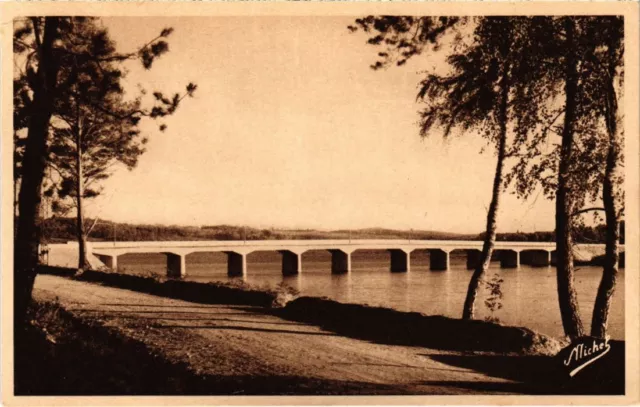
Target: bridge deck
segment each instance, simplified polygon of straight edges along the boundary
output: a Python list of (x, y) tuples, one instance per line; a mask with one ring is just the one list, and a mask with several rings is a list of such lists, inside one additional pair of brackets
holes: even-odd
[[(308, 250), (334, 248), (340, 247), (374, 249), (385, 248), (428, 248), (448, 250), (463, 249), (482, 249), (483, 241), (455, 240), (411, 240), (387, 239), (345, 240), (258, 240), (236, 241), (148, 241), (126, 242), (90, 242), (91, 248), (98, 249), (116, 250), (121, 249), (147, 249), (164, 250), (173, 248), (178, 249), (200, 249), (207, 248), (216, 249), (239, 248), (254, 248), (258, 250), (282, 250), (288, 248), (298, 248)], [(555, 250), (555, 242), (544, 242), (498, 241), (494, 243), (496, 249), (531, 250)], [(579, 244), (580, 247), (604, 247), (604, 244)], [(76, 244), (74, 241), (67, 244)]]
[[(300, 273), (302, 267), (302, 253), (312, 250), (328, 250), (332, 256), (332, 272), (337, 273), (351, 271), (351, 253), (357, 250), (366, 249), (388, 250), (390, 254), (390, 270), (396, 272), (409, 271), (411, 252), (418, 250), (428, 250), (430, 254), (430, 269), (435, 270), (449, 270), (449, 253), (455, 250), (463, 250), (467, 252), (467, 268), (474, 268), (479, 259), (483, 241), (453, 240), (412, 240), (389, 239), (351, 240), (342, 240), (258, 240), (236, 241), (151, 241), (129, 242), (89, 242), (87, 251), (96, 256), (108, 267), (116, 269), (118, 256), (130, 253), (163, 253), (167, 255), (167, 273), (171, 276), (184, 276), (186, 272), (186, 256), (191, 253), (202, 252), (225, 252), (228, 259), (228, 272), (230, 276), (242, 276), (246, 274), (246, 257), (249, 253), (257, 251), (279, 251), (282, 255), (282, 272), (287, 275)], [(497, 241), (493, 249), (499, 253), (501, 268), (518, 268), (521, 263), (537, 266), (547, 266), (553, 263), (553, 253), (556, 247), (555, 242), (527, 242)], [(577, 244), (574, 253), (578, 260), (589, 261), (604, 253), (605, 244)], [(78, 242), (68, 242), (67, 244), (49, 245), (49, 249), (74, 247)], [(620, 251), (624, 253), (624, 245), (620, 245)]]

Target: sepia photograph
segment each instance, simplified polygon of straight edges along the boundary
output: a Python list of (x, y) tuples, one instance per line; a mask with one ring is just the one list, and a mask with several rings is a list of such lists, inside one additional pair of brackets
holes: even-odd
[[(537, 3), (433, 4), (199, 4), (123, 3), (2, 5), (2, 250), (3, 400), (7, 405), (72, 404), (77, 396), (129, 396), (116, 402), (134, 405), (151, 395), (160, 404), (191, 400), (269, 404), (318, 402), (348, 404), (359, 401), (334, 396), (378, 396), (366, 403), (398, 402), (393, 396), (416, 396), (402, 404), (431, 404), (440, 395), (439, 404), (554, 403), (638, 403), (638, 5), (634, 3), (559, 4), (557, 9)], [(277, 402), (243, 396), (281, 396)]]

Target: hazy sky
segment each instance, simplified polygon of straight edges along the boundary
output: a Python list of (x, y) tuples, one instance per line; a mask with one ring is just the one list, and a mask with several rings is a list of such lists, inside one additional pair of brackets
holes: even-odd
[[(379, 50), (365, 43), (367, 37), (362, 33), (350, 34), (346, 28), (354, 19), (339, 17), (321, 18), (275, 17), (191, 18), (122, 18), (104, 19), (121, 51), (128, 51), (156, 36), (164, 26), (176, 29), (169, 39), (170, 52), (155, 62), (153, 70), (145, 72), (136, 65), (129, 65), (128, 83), (133, 91), (139, 82), (148, 90), (181, 91), (190, 80), (199, 85), (195, 98), (184, 101), (175, 115), (167, 120), (168, 130), (161, 134), (153, 123), (143, 127), (149, 137), (148, 150), (132, 173), (121, 168), (105, 184), (104, 194), (90, 204), (89, 215), (118, 221), (171, 224), (233, 224), (265, 227), (358, 228), (375, 226), (478, 233), (484, 229), (495, 163), (494, 150), (479, 154), (486, 142), (474, 134), (455, 134), (446, 142), (438, 132), (423, 140), (418, 136), (415, 96), (421, 72), (437, 62), (422, 56), (403, 67), (377, 71), (369, 69)], [(505, 193), (497, 223), (500, 231), (554, 230), (552, 203), (540, 196), (536, 201), (522, 202)]]

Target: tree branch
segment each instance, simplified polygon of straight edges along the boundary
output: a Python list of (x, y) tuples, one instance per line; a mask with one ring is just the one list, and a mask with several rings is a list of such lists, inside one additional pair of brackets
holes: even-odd
[(36, 45), (38, 50), (40, 50), (42, 45), (39, 32), (39, 24), (38, 17), (33, 17), (32, 16), (31, 21), (34, 27), (34, 34)]
[(605, 208), (599, 207), (590, 207), (588, 208), (582, 209), (575, 212), (571, 214), (572, 217), (575, 216), (591, 211), (605, 211)]
[(86, 233), (85, 236), (88, 237), (96, 224), (97, 224), (98, 220), (97, 216), (94, 220), (94, 221)]

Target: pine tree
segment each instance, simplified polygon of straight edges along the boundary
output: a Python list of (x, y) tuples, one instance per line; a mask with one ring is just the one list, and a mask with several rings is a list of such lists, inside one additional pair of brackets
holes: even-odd
[[(143, 117), (159, 118), (174, 113), (182, 97), (177, 95), (170, 99), (158, 92), (154, 94), (157, 103), (149, 109), (142, 108), (139, 99), (121, 105), (117, 95), (122, 96), (123, 91), (120, 82), (124, 74), (117, 66), (127, 60), (138, 59), (146, 69), (150, 69), (155, 59), (169, 50), (165, 39), (173, 31), (169, 27), (135, 52), (123, 54), (116, 51), (106, 29), (100, 27), (99, 19), (80, 17), (32, 17), (16, 23), (14, 30), (14, 59), (24, 67), (14, 82), (14, 101), (18, 96), (20, 103), (14, 105), (14, 116), (22, 118), (15, 122), (14, 132), (19, 134), (26, 127), (25, 147), (20, 164), (21, 171), (17, 228), (15, 243), (15, 286), (16, 322), (20, 324), (30, 298), (38, 262), (39, 232), (37, 228), (45, 169), (51, 162), (59, 168), (65, 167), (57, 158), (70, 158), (68, 152), (73, 151), (73, 143), (77, 144), (76, 159), (81, 158), (84, 136), (88, 133), (86, 125), (92, 121), (112, 126), (120, 120), (120, 129), (134, 139), (138, 136), (135, 128)], [(106, 173), (97, 171), (89, 165), (86, 170), (97, 180)], [(81, 191), (83, 183), (76, 182), (77, 203), (86, 194)], [(56, 138), (71, 135), (74, 141), (65, 144)], [(62, 175), (58, 180), (66, 185), (61, 192), (72, 192)], [(186, 94), (195, 92), (195, 84), (188, 84)], [(128, 147), (136, 155), (135, 141)], [(49, 145), (56, 146), (55, 151), (49, 151)], [(78, 218), (83, 218), (80, 207)], [(79, 171), (84, 165), (75, 165)], [(126, 143), (112, 147), (123, 147)], [(73, 125), (72, 116), (77, 120)], [(68, 150), (64, 153), (63, 144)], [(106, 143), (117, 141), (112, 139)]]

